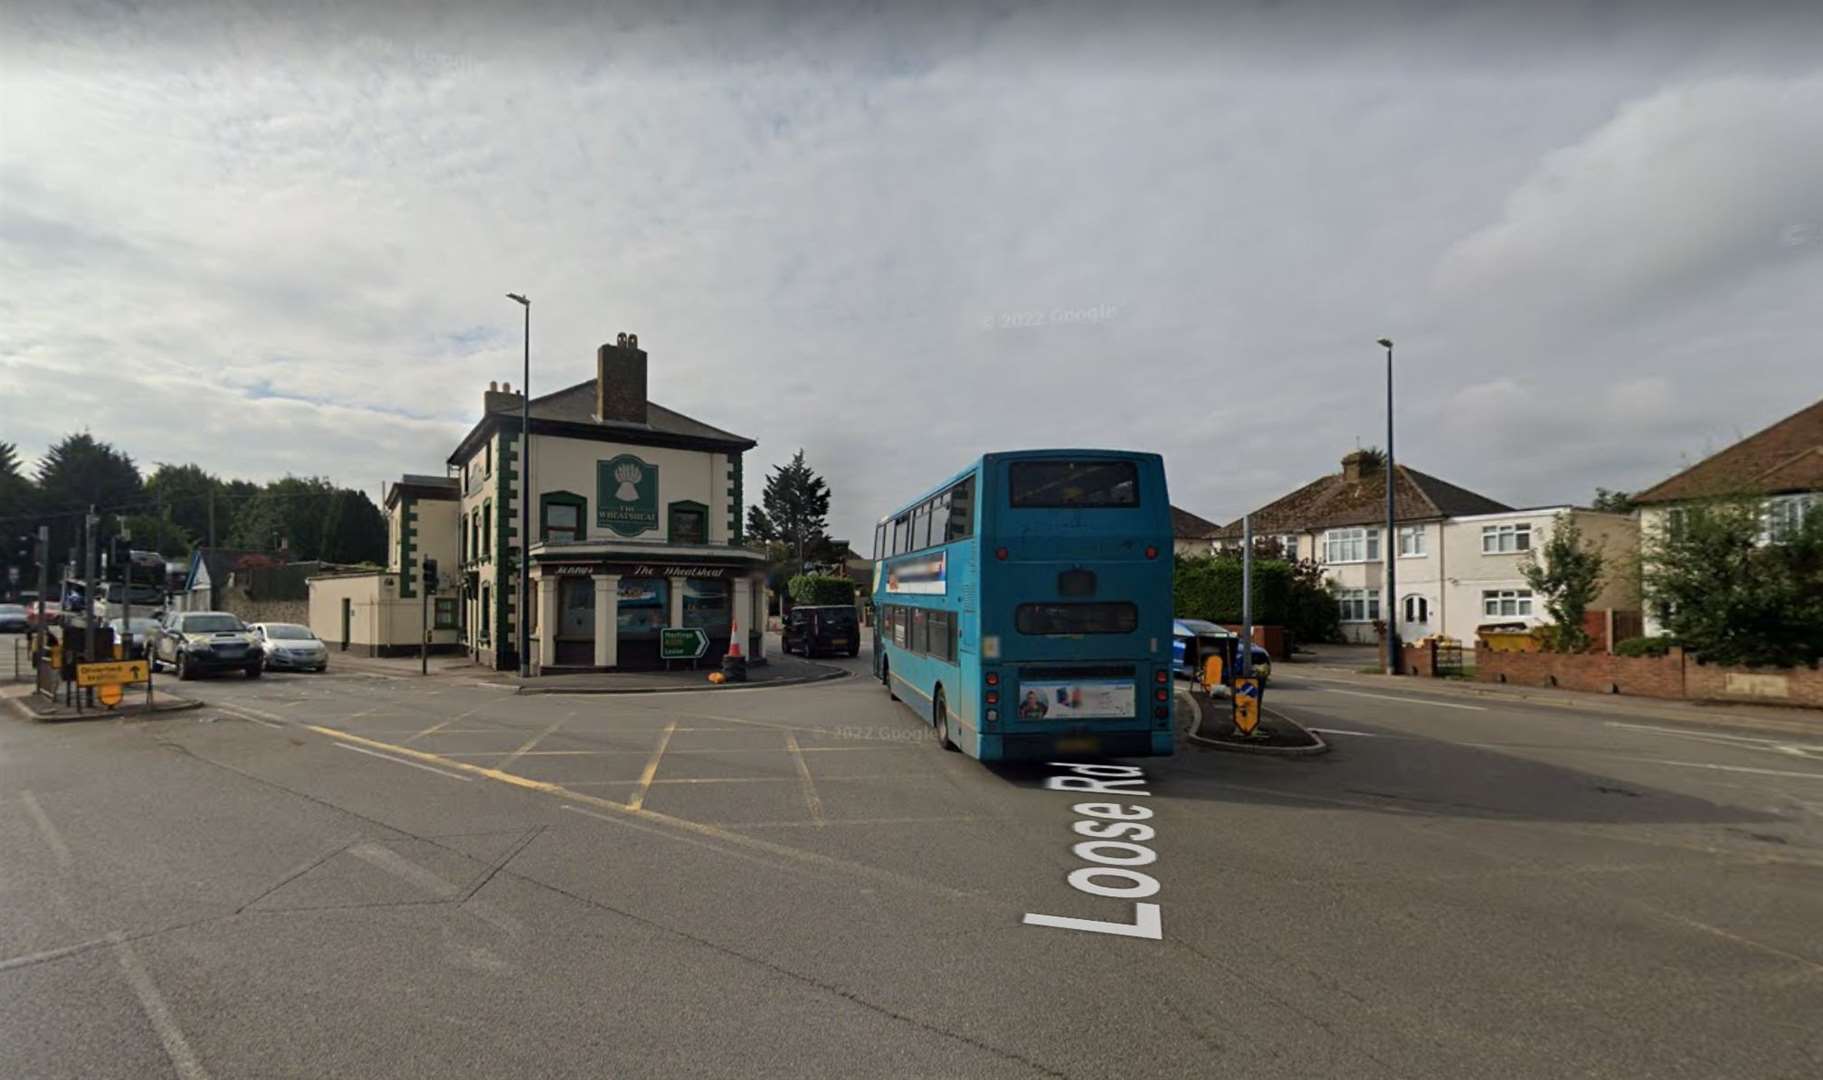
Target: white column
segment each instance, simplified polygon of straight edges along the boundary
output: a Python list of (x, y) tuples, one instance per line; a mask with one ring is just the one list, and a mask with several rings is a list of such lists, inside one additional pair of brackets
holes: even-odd
[(617, 618), (619, 575), (593, 575), (594, 595), (594, 664), (599, 667), (615, 667), (618, 661), (617, 637), (618, 625)]
[(686, 583), (686, 579), (677, 577), (668, 578), (670, 592), (668, 621), (666, 625), (672, 627), (679, 627), (683, 626), (684, 595)]
[(538, 623), (539, 663), (540, 667), (554, 666), (556, 662), (555, 646), (559, 607), (559, 579), (555, 577), (541, 577), (532, 582), (538, 609)]
[(748, 636), (753, 628), (753, 593), (749, 583), (746, 587), (739, 587), (742, 583), (737, 580), (737, 587), (733, 589), (733, 602), (734, 640), (740, 644), (744, 656), (748, 649)]
[[(749, 613), (758, 613), (754, 616), (759, 620), (756, 628), (759, 632), (759, 644), (754, 650), (754, 659), (764, 659), (766, 642), (765, 631), (765, 587), (763, 578), (752, 578), (747, 580), (744, 590), (750, 598)], [(737, 588), (737, 594), (744, 588)]]

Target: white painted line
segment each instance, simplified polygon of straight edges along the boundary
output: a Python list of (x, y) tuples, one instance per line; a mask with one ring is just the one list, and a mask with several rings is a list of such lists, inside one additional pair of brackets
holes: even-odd
[(465, 782), (472, 781), (472, 777), (439, 769), (422, 763), (410, 761), (374, 751), (340, 742), (333, 744), (342, 749), (358, 752), (396, 764), (409, 766), (449, 778)]
[(1782, 770), (1776, 770), (1737, 766), (1634, 757), (1625, 757), (1618, 760), (1719, 771), (1761, 775), (1811, 779), (1823, 781), (1823, 773)]
[(61, 836), (31, 791), (23, 789), (20, 794), (21, 799), (52, 852), (54, 858), (61, 869), (68, 870), (73, 863), (73, 855)]
[(0, 961), (0, 972), (20, 967), (24, 967), (89, 950), (98, 946), (111, 943), (111, 938), (99, 938), (63, 947), (15, 957)]
[(283, 726), (286, 722), (284, 717), (236, 703), (237, 704), (219, 704), (213, 707), (241, 719), (266, 723), (270, 726)]
[(431, 871), (408, 860), (390, 849), (369, 842), (355, 845), (349, 849), (351, 854), (371, 864), (444, 899), (452, 898), (460, 893), (460, 888)]
[(209, 1076), (173, 1018), (168, 1006), (123, 933), (117, 931), (109, 936), (122, 969), (140, 1003), (142, 1010), (158, 1036), (179, 1080), (208, 1080)]
[(1403, 697), (1340, 689), (1332, 687), (1323, 687), (1324, 692), (1344, 694), (1354, 696), (1468, 711), (1487, 711), (1486, 707), (1442, 702), (1426, 699)]
[(1701, 731), (1613, 721), (1606, 721), (1605, 726), (1655, 732), (1705, 741), (1739, 745), (1745, 748), (1759, 749), (1773, 752), (1803, 756), (1810, 751), (1823, 751), (1823, 745), (1793, 742), (1789, 740), (1729, 734), (1721, 732)]
[(1387, 737), (1379, 733), (1372, 733), (1359, 731), (1316, 727), (1307, 727), (1306, 730), (1317, 733), (1325, 734), (1371, 738)]

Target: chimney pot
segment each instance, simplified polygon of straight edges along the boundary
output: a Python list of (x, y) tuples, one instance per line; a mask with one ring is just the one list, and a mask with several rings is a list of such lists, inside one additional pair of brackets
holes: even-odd
[(496, 380), (490, 380), (489, 386), (488, 388), (489, 392), (498, 392), (498, 384)]

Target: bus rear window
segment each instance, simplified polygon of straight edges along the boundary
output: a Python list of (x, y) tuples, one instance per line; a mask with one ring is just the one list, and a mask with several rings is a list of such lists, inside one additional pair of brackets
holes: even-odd
[(1023, 635), (1040, 635), (1123, 634), (1132, 632), (1137, 628), (1138, 616), (1136, 605), (1130, 602), (1083, 602), (1079, 603), (1032, 603), (1019, 605), (1016, 610), (1016, 628)]
[(1029, 460), (1011, 462), (1009, 491), (1011, 507), (1022, 508), (1134, 507), (1139, 504), (1137, 463), (1129, 460)]

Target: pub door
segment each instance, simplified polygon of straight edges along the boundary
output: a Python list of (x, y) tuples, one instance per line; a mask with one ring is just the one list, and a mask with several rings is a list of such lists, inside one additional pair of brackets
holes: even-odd
[(594, 584), (590, 578), (561, 578), (559, 597), (559, 621), (556, 630), (556, 664), (562, 666), (586, 666), (594, 664)]

